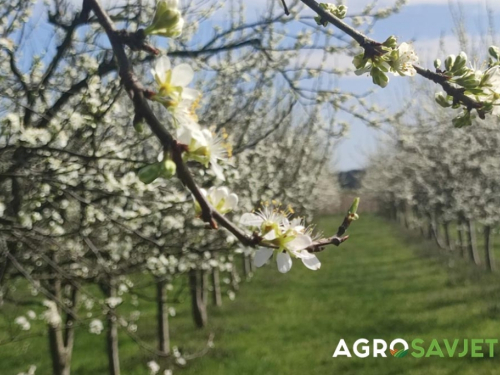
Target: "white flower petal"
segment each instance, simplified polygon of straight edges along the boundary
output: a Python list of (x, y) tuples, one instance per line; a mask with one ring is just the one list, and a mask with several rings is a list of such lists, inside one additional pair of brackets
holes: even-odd
[(246, 213), (241, 216), (240, 220), (240, 224), (242, 225), (254, 227), (258, 227), (262, 225), (263, 221), (262, 217), (259, 216), (252, 213)]
[(196, 132), (196, 131), (189, 128), (179, 128), (177, 132), (177, 139), (180, 143), (188, 145), (191, 143), (192, 135), (192, 134)]
[(254, 263), (255, 267), (260, 267), (264, 265), (271, 257), (273, 253), (273, 250), (268, 248), (260, 248), (255, 252)]
[(165, 80), (167, 71), (171, 69), (171, 65), (170, 60), (167, 56), (161, 56), (157, 61), (155, 65), (154, 73), (155, 73), (157, 78), (163, 83)]
[(269, 241), (271, 241), (277, 238), (275, 230), (270, 230), (267, 234), (263, 236), (263, 239)]
[(183, 90), (182, 95), (183, 99), (185, 100), (192, 101), (190, 102), (197, 100), (200, 95), (201, 95), (200, 91), (190, 88), (185, 87)]
[(225, 199), (226, 200), (229, 194), (229, 190), (225, 187), (220, 187), (218, 188), (213, 190), (211, 194), (211, 196), (215, 204), (216, 204), (222, 200), (223, 199)]
[(287, 244), (286, 243), (286, 248), (291, 251), (298, 251), (306, 248), (311, 245), (313, 241), (312, 240), (309, 236), (305, 235), (298, 235), (296, 238)]
[(277, 263), (279, 272), (284, 273), (288, 272), (291, 269), (292, 265), (292, 260), (288, 252), (280, 252), (277, 256)]
[(217, 178), (223, 181), (225, 181), (225, 177), (224, 176), (222, 167), (215, 162), (211, 161), (211, 168)]
[(304, 265), (308, 268), (312, 270), (316, 270), (320, 269), (321, 265), (321, 264), (318, 258), (312, 254), (311, 253), (312, 257), (305, 259), (307, 258), (303, 258), (302, 261)]
[(172, 73), (171, 86), (179, 86), (184, 87), (188, 85), (192, 81), (194, 77), (194, 72), (190, 65), (186, 64), (179, 64), (173, 68)]
[(238, 201), (238, 197), (236, 194), (232, 193), (227, 197), (226, 202), (225, 204), (226, 208), (233, 210), (237, 207)]
[(305, 250), (302, 250), (298, 251), (294, 251), (292, 252), (295, 257), (302, 259), (310, 259), (314, 257), (315, 257), (315, 255)]

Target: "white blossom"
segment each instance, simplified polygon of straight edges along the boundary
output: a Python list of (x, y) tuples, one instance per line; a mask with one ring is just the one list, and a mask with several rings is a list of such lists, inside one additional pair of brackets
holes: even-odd
[(31, 326), (30, 322), (28, 320), (25, 316), (18, 316), (14, 321), (14, 323), (20, 326), (21, 330), (28, 331), (26, 330), (30, 330)]
[(91, 321), (89, 325), (89, 331), (90, 333), (98, 335), (103, 331), (104, 327), (102, 321), (98, 319), (95, 319)]

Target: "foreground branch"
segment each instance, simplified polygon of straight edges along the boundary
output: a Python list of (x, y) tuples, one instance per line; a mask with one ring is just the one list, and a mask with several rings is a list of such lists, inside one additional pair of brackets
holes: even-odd
[[(134, 105), (135, 113), (135, 118), (144, 120), (161, 143), (165, 152), (171, 152), (173, 161), (176, 165), (177, 176), (192, 194), (201, 207), (201, 217), (212, 229), (217, 229), (219, 225), (225, 228), (235, 236), (243, 245), (252, 247), (261, 244), (262, 239), (257, 235), (248, 235), (241, 230), (211, 206), (196, 184), (188, 168), (182, 158), (183, 148), (157, 118), (147, 101), (144, 88), (135, 75), (129, 60), (126, 54), (124, 46), (128, 44), (123, 31), (115, 29), (113, 22), (102, 7), (98, 0), (84, 0), (84, 5), (87, 4), (92, 10), (109, 38), (119, 69), (119, 75), (126, 90)], [(342, 237), (352, 220), (348, 214), (335, 236), (314, 242), (307, 250), (313, 252), (322, 251), (326, 245), (333, 244), (337, 246), (346, 240), (348, 236)], [(133, 48), (142, 49), (137, 44)]]

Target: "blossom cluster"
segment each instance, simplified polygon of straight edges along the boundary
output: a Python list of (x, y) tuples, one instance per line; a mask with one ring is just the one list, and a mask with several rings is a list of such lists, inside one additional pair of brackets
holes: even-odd
[(403, 42), (398, 47), (396, 37), (391, 36), (373, 51), (369, 53), (366, 49), (363, 53), (354, 56), (353, 63), (356, 69), (354, 74), (359, 75), (367, 73), (372, 77), (373, 83), (385, 88), (390, 80), (386, 73), (391, 72), (397, 76), (414, 76), (416, 71), (413, 65), (418, 61), (418, 57), (410, 44)]
[[(453, 86), (462, 90), (464, 95), (480, 103), (482, 107), (478, 109), (482, 114), (489, 113), (496, 116), (500, 116), (500, 49), (495, 46), (491, 46), (488, 51), (489, 55), (489, 60), (484, 70), (478, 68), (468, 61), (468, 57), (465, 52), (461, 52), (458, 56), (451, 55), (444, 60), (444, 70), (440, 59), (435, 60), (434, 65), (438, 72), (444, 75)], [(452, 96), (444, 92), (438, 92), (435, 96), (436, 102), (443, 107), (462, 108), (463, 112), (452, 120), (455, 127), (462, 127), (471, 125), (474, 115), (469, 107)]]
[[(341, 4), (339, 5), (327, 3), (320, 3), (319, 6), (321, 8), (338, 18), (341, 19), (345, 18), (348, 9), (346, 5)], [(328, 23), (325, 19), (324, 21), (321, 16), (315, 16), (314, 19), (318, 25), (321, 25), (326, 27)]]
[(247, 213), (241, 216), (240, 224), (256, 230), (258, 234), (262, 239), (261, 244), (268, 246), (259, 248), (256, 252), (254, 262), (257, 267), (263, 266), (271, 257), (276, 250), (277, 254), (276, 258), (278, 270), (283, 273), (288, 272), (292, 266), (292, 257), (301, 259), (304, 265), (311, 270), (317, 270), (321, 267), (321, 263), (316, 256), (306, 249), (313, 244), (312, 233), (312, 229), (305, 226), (303, 220), (299, 218), (295, 218), (291, 219), (289, 211), (282, 211), (272, 206), (265, 205), (262, 209), (253, 213)]

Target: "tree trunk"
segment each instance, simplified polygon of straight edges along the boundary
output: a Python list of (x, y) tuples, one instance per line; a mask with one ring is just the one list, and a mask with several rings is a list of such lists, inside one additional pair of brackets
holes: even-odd
[(406, 229), (410, 229), (409, 219), (408, 217), (408, 213), (406, 207), (404, 207), (403, 210), (403, 222)]
[[(52, 361), (53, 375), (70, 375), (72, 354), (74, 343), (74, 323), (76, 319), (75, 311), (77, 302), (77, 297), (78, 293), (76, 288), (72, 287), (70, 297), (71, 305), (67, 307), (72, 310), (66, 314), (65, 326), (62, 325), (62, 321), (57, 325), (48, 324), (48, 329), (49, 347)], [(50, 290), (55, 298), (51, 300), (57, 304), (61, 304), (63, 300), (62, 296), (61, 279), (54, 279), (51, 283)], [(60, 310), (58, 315), (61, 315)]]
[(464, 259), (466, 256), (466, 255), (464, 243), (464, 239), (463, 222), (464, 221), (460, 220), (459, 219), (457, 228), (458, 240), (458, 247), (461, 255)]
[(479, 256), (477, 251), (476, 240), (475, 228), (474, 224), (471, 220), (467, 220), (466, 225), (467, 223), (467, 242), (470, 259), (477, 265), (479, 265), (480, 261)]
[(435, 240), (436, 243), (440, 249), (444, 249), (447, 248), (443, 244), (440, 238), (439, 227), (439, 226), (435, 220), (433, 219), (431, 219), (431, 225), (433, 236)]
[(209, 274), (207, 270), (201, 270), (201, 286), (202, 300), (205, 306), (209, 305), (208, 304), (208, 299), (209, 279)]
[(244, 254), (242, 254), (242, 264), (243, 272), (245, 279), (248, 279), (250, 275), (251, 271), (250, 270), (249, 257)]
[(239, 278), (237, 270), (235, 264), (233, 264), (230, 275), (231, 277), (231, 284), (233, 291), (235, 291), (239, 290)]
[(485, 242), (484, 243), (485, 253), (486, 265), (488, 270), (493, 271), (495, 270), (495, 264), (494, 260), (492, 238), (491, 232), (491, 228), (489, 225), (484, 227), (484, 238)]
[(443, 225), (443, 229), (445, 237), (445, 246), (446, 246), (448, 250), (452, 251), (453, 249), (453, 245), (450, 237), (449, 226), (449, 222), (445, 222)]
[(206, 326), (207, 322), (207, 315), (206, 306), (203, 302), (202, 290), (199, 272), (192, 268), (189, 272), (189, 278), (192, 307), (193, 318), (196, 326), (199, 328)]
[(170, 347), (169, 326), (167, 304), (167, 299), (166, 284), (165, 280), (158, 279), (156, 284), (157, 290), (157, 311), (158, 337), (159, 342), (158, 345), (159, 351), (165, 354), (170, 354)]
[[(116, 313), (116, 309), (108, 306), (108, 310), (106, 318), (107, 322), (107, 344), (108, 366), (108, 370), (110, 375), (120, 375), (119, 351), (118, 338), (118, 325)], [(107, 292), (107, 298), (116, 297), (117, 294), (116, 287), (113, 282), (110, 282), (110, 285), (103, 287)]]
[(427, 228), (427, 239), (429, 239), (429, 240), (433, 238), (433, 231), (434, 233), (431, 221), (429, 221)]
[(250, 269), (252, 273), (255, 272), (256, 267), (255, 266), (254, 262), (251, 256), (250, 255), (248, 256), (249, 258)]
[(212, 283), (213, 287), (212, 296), (213, 305), (220, 307), (222, 304), (220, 281), (219, 271), (218, 267), (214, 267), (213, 269), (212, 267)]

